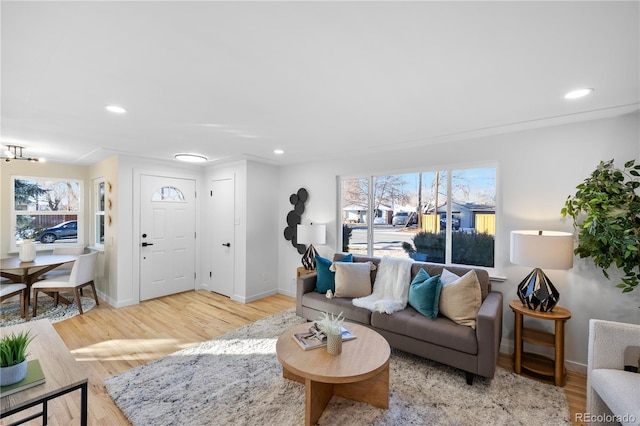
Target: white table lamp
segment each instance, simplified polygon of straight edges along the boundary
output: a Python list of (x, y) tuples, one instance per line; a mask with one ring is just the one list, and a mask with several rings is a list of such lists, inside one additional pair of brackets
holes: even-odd
[(527, 305), (529, 309), (534, 310), (538, 309), (542, 312), (551, 311), (559, 299), (559, 293), (550, 280), (544, 273), (541, 268), (563, 270), (572, 268), (573, 262), (573, 234), (565, 232), (528, 230), (511, 231), (510, 258), (511, 263), (536, 268), (518, 285), (517, 293), (522, 303)]
[(309, 245), (302, 258), (302, 263), (306, 270), (316, 270), (316, 265), (315, 258), (317, 253), (312, 244), (325, 244), (326, 240), (326, 225), (323, 224), (319, 225), (308, 224), (310, 225), (299, 225), (297, 227), (297, 243), (302, 244)]

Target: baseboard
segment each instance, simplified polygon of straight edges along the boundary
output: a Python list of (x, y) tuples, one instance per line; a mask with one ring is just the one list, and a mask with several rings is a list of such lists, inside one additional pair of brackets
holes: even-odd
[(232, 300), (245, 304), (253, 302), (272, 295), (278, 294), (278, 291), (274, 289), (275, 290), (271, 290), (247, 297), (242, 297), (235, 295), (231, 297), (231, 301)]
[(115, 308), (119, 308), (136, 305), (140, 302), (129, 299), (131, 300), (119, 301), (119, 302), (108, 296), (103, 292), (99, 290), (96, 289), (98, 297), (110, 305)]
[[(587, 374), (587, 365), (571, 360), (565, 359), (565, 368), (570, 371), (585, 375)], [(510, 356), (514, 353), (514, 341), (510, 339), (506, 339), (502, 338), (500, 348), (500, 353)], [(553, 349), (546, 350), (543, 348), (532, 345), (531, 347), (527, 347), (526, 351), (529, 352), (553, 358)]]
[(280, 294), (294, 298), (296, 297), (296, 292), (294, 291), (290, 291), (282, 289), (278, 289), (277, 293)]

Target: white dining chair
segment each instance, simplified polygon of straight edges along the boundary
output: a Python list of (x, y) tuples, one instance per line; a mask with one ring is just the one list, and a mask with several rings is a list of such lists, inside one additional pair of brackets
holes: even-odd
[(0, 284), (0, 302), (15, 296), (19, 295), (20, 311), (20, 315), (25, 318), (27, 322), (29, 318), (27, 303), (28, 297), (26, 284), (22, 283), (10, 283), (8, 284)]
[(83, 314), (80, 296), (80, 290), (85, 287), (90, 286), (93, 293), (96, 305), (99, 305), (94, 280), (95, 267), (98, 253), (93, 252), (88, 254), (80, 255), (74, 263), (69, 276), (68, 280), (61, 280), (55, 279), (38, 281), (32, 285), (33, 293), (33, 317), (37, 316), (37, 297), (39, 292), (43, 292), (53, 296), (57, 307), (60, 292), (72, 292), (74, 296), (80, 314)]
[[(68, 262), (57, 267), (45, 273), (44, 279), (60, 279), (64, 280), (66, 278), (65, 275), (69, 275), (73, 267), (73, 262)], [(85, 247), (81, 246), (66, 246), (64, 247), (54, 247), (52, 254), (55, 255), (74, 255), (78, 256), (85, 253)]]

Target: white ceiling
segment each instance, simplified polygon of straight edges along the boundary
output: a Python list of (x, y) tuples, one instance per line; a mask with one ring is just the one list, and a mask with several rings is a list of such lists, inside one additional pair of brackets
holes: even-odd
[[(615, 115), (637, 110), (640, 99), (639, 1), (508, 2), (145, 2), (1, 2), (1, 142), (25, 146), (25, 156), (45, 156), (49, 161), (90, 164), (116, 154), (171, 160), (176, 152), (193, 152), (208, 156), (211, 162), (242, 158), (254, 158), (280, 165), (371, 151), (383, 151), (473, 135)], [(579, 86), (596, 88), (590, 97), (572, 101), (563, 100), (564, 93)], [(106, 104), (122, 105), (129, 112), (117, 116), (104, 110)], [(286, 151), (282, 156), (272, 154), (275, 147)]]

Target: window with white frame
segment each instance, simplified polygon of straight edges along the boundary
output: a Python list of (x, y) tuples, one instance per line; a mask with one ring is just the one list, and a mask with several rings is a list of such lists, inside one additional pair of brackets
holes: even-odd
[(93, 208), (94, 212), (94, 219), (92, 227), (94, 239), (93, 243), (96, 248), (104, 248), (105, 224), (105, 208), (106, 204), (105, 199), (106, 199), (105, 188), (106, 184), (104, 179), (99, 179), (94, 182), (94, 204)]
[(475, 168), (449, 168), (411, 173), (358, 177), (342, 177), (341, 182), (341, 203), (339, 216), (343, 226), (343, 249), (353, 253), (380, 256), (409, 257), (423, 261), (493, 268), (495, 263), (496, 199), (496, 167), (479, 167)]
[(12, 176), (12, 215), (11, 219), (13, 228), (11, 245), (13, 250), (17, 250), (17, 244), (24, 239), (33, 239), (38, 249), (50, 249), (54, 246), (65, 244), (76, 244), (82, 240), (82, 226), (83, 220), (82, 205), (82, 182), (77, 180), (56, 178)]

